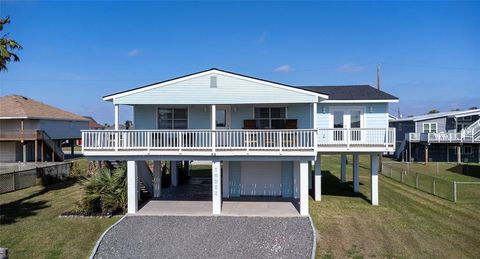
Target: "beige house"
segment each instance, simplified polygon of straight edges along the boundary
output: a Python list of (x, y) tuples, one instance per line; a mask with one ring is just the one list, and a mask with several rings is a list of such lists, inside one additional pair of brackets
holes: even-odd
[(64, 140), (73, 140), (69, 143), (75, 143), (75, 140), (81, 138), (81, 130), (88, 129), (88, 124), (89, 120), (83, 117), (40, 102), (27, 97), (16, 95), (0, 96), (0, 162), (33, 161), (61, 161), (65, 158), (59, 144)]

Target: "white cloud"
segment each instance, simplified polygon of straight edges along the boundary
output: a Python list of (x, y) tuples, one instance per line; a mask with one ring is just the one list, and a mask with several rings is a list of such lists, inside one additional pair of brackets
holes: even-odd
[(363, 66), (361, 66), (353, 64), (345, 64), (337, 68), (338, 71), (346, 73), (351, 73), (363, 71), (366, 68)]
[(264, 32), (258, 37), (257, 42), (258, 44), (262, 44), (266, 41), (267, 37), (267, 33), (265, 32)]
[(292, 67), (290, 65), (286, 64), (285, 64), (283, 65), (282, 65), (274, 69), (274, 72), (287, 73), (292, 71)]
[(134, 57), (139, 55), (140, 54), (140, 50), (138, 49), (134, 49), (130, 51), (127, 53), (128, 58), (129, 57)]

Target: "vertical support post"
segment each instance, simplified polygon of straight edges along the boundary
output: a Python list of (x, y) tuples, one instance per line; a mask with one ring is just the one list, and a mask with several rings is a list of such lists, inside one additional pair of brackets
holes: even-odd
[(72, 158), (74, 155), (75, 140), (74, 139), (70, 139), (71, 154)]
[(456, 202), (457, 202), (457, 183), (455, 180), (453, 183), (453, 201)]
[(220, 161), (218, 161), (214, 160), (213, 162), (212, 160), (212, 212), (215, 216), (221, 213), (221, 205), (222, 201), (221, 192), (221, 170)]
[(35, 164), (38, 160), (38, 141), (36, 136), (35, 135), (34, 149), (35, 148), (34, 154)]
[(313, 174), (312, 168), (313, 170), (312, 164), (313, 166), (313, 161), (309, 161), (308, 164), (308, 188), (309, 190), (312, 189), (313, 181), (313, 176), (312, 172)]
[(315, 164), (315, 171), (314, 188), (314, 196), (316, 201), (320, 201), (321, 199), (321, 180), (322, 176), (321, 169), (321, 154), (319, 153), (317, 153)]
[(153, 190), (153, 196), (154, 198), (158, 198), (161, 197), (162, 179), (162, 174), (161, 161), (153, 161), (153, 185), (154, 183)]
[(346, 167), (347, 159), (346, 154), (341, 154), (341, 182), (346, 182)]
[(371, 201), (372, 205), (377, 205), (379, 204), (378, 199), (378, 154), (374, 153), (375, 154), (371, 154)]
[(354, 192), (359, 192), (359, 155), (357, 154), (353, 154), (353, 178), (354, 188)]
[(429, 161), (429, 149), (428, 145), (429, 144), (425, 145), (425, 165), (427, 165)]
[(456, 147), (457, 149), (457, 163), (460, 164), (461, 164), (462, 160), (461, 162), (461, 147), (460, 145)]
[(293, 161), (293, 198), (295, 199), (299, 199), (300, 197), (300, 182), (299, 184), (300, 178), (300, 163), (297, 161)]
[(42, 138), (41, 145), (41, 162), (44, 162), (45, 161), (45, 157), (44, 142)]
[(450, 153), (449, 149), (450, 151), (449, 146), (450, 145), (446, 144), (447, 149), (446, 152), (447, 160), (446, 158), (448, 164), (450, 161), (450, 156), (449, 153)]
[(171, 183), (171, 187), (172, 186), (176, 187), (178, 184), (178, 166), (177, 161), (170, 161), (171, 164), (170, 165)]
[(119, 105), (117, 104), (115, 104), (114, 109), (114, 128), (115, 130), (119, 130)]
[(137, 192), (138, 186), (137, 169), (137, 165), (136, 161), (128, 161), (127, 164), (127, 189), (128, 213), (132, 214), (137, 212), (138, 208), (138, 190)]
[(27, 153), (26, 143), (24, 141), (22, 145), (22, 149), (23, 161), (24, 163), (27, 162), (27, 157), (26, 159)]
[(300, 179), (300, 215), (304, 216), (308, 216), (309, 215), (308, 208), (308, 163), (307, 161), (302, 161), (299, 163)]
[(215, 134), (216, 126), (216, 106), (217, 105), (213, 104), (211, 106), (211, 129), (212, 131), (211, 136), (212, 152), (215, 153), (216, 141), (216, 132)]
[(223, 198), (229, 198), (229, 190), (230, 192), (229, 183), (229, 161), (223, 161), (222, 170), (222, 187)]

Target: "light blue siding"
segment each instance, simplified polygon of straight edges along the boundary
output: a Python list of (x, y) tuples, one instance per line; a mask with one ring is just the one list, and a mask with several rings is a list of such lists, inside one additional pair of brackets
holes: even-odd
[(237, 105), (232, 107), (231, 112), (232, 119), (231, 120), (231, 128), (234, 129), (242, 129), (243, 127), (243, 122), (244, 120), (253, 119), (253, 106), (251, 105)]
[(240, 197), (241, 189), (241, 162), (239, 161), (230, 161), (229, 164), (229, 191), (230, 197)]
[(148, 105), (135, 105), (133, 110), (134, 112), (134, 125), (135, 129), (157, 129), (157, 108), (156, 106)]
[(388, 103), (362, 103), (340, 104), (322, 104), (320, 103), (317, 108), (317, 127), (322, 128), (328, 128), (330, 125), (330, 108), (337, 107), (342, 107), (348, 109), (354, 107), (363, 107), (364, 112), (364, 127), (369, 128), (384, 128), (388, 127)]
[(297, 127), (301, 129), (309, 128), (313, 127), (311, 118), (313, 113), (311, 109), (312, 109), (311, 104), (289, 104), (287, 107), (287, 117), (290, 119), (297, 119), (298, 121)]
[(388, 104), (384, 103), (375, 103), (371, 104), (366, 104), (365, 123), (365, 127), (372, 128), (386, 128), (389, 126), (388, 121)]
[(200, 105), (191, 105), (189, 108), (188, 121), (189, 119), (189, 128), (192, 129), (208, 129), (211, 127), (210, 118), (211, 114), (210, 110), (210, 106)]
[(282, 161), (282, 197), (289, 198), (293, 197), (293, 162), (291, 161)]
[[(115, 98), (114, 103), (119, 104), (225, 104), (270, 103), (310, 103), (317, 100), (317, 96), (313, 94), (299, 92), (294, 89), (287, 89), (236, 78), (218, 74), (211, 74), (186, 80), (160, 87), (131, 94), (126, 96)], [(217, 88), (210, 87), (210, 76), (217, 76)]]

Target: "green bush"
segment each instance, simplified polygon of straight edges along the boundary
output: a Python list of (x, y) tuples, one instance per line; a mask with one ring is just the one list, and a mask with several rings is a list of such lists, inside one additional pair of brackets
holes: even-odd
[(85, 195), (81, 203), (81, 207), (86, 213), (95, 214), (109, 215), (126, 212), (127, 206), (127, 187), (126, 170), (123, 166), (114, 170), (110, 170), (106, 168), (99, 169), (93, 176), (82, 181), (84, 187)]
[(74, 177), (87, 176), (88, 174), (88, 169), (89, 161), (85, 159), (76, 159), (78, 160), (74, 160), (71, 168), (70, 175), (70, 176)]

